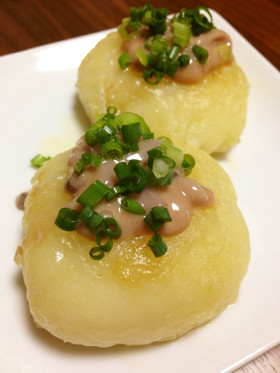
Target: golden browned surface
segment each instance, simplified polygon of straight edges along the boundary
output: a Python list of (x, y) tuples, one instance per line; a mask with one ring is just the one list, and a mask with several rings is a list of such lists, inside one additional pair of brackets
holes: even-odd
[(189, 143), (202, 149), (209, 153), (226, 151), (237, 143), (245, 126), (249, 85), (240, 67), (235, 62), (231, 66), (224, 65), (208, 75), (204, 80), (196, 84), (179, 84), (168, 78), (164, 78), (158, 85), (148, 85), (141, 76), (143, 73), (132, 68), (122, 71), (118, 63), (118, 58), (123, 52), (121, 47), (122, 41), (117, 33), (111, 33), (108, 37), (102, 40), (83, 60), (79, 69), (77, 86), (80, 99), (90, 119), (94, 121), (98, 113), (105, 112), (108, 106), (113, 105), (121, 111), (130, 111), (135, 112), (144, 117), (152, 130), (157, 130), (157, 135), (169, 136), (177, 146), (182, 147)]
[(49, 161), (38, 171), (33, 180), (33, 188), (26, 201), (24, 220), (25, 236), (16, 256), (16, 263), (21, 266), (27, 290), (27, 297), (33, 317), (37, 325), (46, 329), (55, 336), (72, 343), (105, 347), (116, 344), (143, 344), (176, 338), (196, 327), (209, 321), (229, 304), (236, 301), (241, 280), (246, 272), (249, 259), (249, 239), (246, 225), (236, 203), (236, 196), (229, 178), (216, 162), (204, 152), (191, 148), (186, 148), (195, 156), (197, 164), (191, 176), (214, 191), (216, 199), (214, 206), (207, 209), (195, 209), (190, 226), (180, 235), (164, 239), (169, 247), (167, 254), (159, 258), (155, 258), (146, 243), (149, 237), (137, 237), (127, 241), (116, 243), (110, 253), (106, 254), (103, 260), (95, 261), (89, 257), (89, 251), (94, 243), (76, 232), (65, 232), (54, 226), (54, 220), (59, 209), (72, 198), (65, 191), (64, 186), (67, 175), (67, 160), (70, 152), (61, 154)]

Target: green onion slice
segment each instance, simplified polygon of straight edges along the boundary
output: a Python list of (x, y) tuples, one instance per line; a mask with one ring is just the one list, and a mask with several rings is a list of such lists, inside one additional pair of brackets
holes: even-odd
[(121, 194), (126, 192), (127, 191), (127, 187), (125, 186), (116, 185), (114, 188), (110, 189), (110, 190), (106, 195), (105, 197), (108, 202), (115, 198), (117, 196)]
[(131, 177), (131, 170), (128, 165), (125, 161), (124, 161), (117, 163), (115, 167), (114, 166), (114, 171), (118, 179), (118, 184), (122, 186), (125, 186), (129, 181)]
[(112, 139), (116, 132), (116, 129), (108, 122), (106, 122), (103, 126), (96, 129), (94, 133), (99, 143), (104, 143), (109, 141)]
[(61, 229), (67, 231), (74, 231), (80, 219), (80, 215), (77, 211), (70, 208), (61, 208), (55, 220), (55, 224)]
[[(209, 30), (212, 28), (213, 28), (212, 18), (212, 14), (210, 13), (209, 9), (204, 6), (199, 6), (195, 9), (194, 14), (194, 19), (197, 23), (197, 24), (201, 26), (203, 30)], [(200, 11), (204, 11), (205, 12), (204, 14), (200, 13)], [(209, 20), (205, 14), (205, 13), (209, 16)]]
[(103, 251), (108, 252), (112, 249), (113, 245), (113, 241), (112, 238), (107, 235), (106, 232), (102, 231), (101, 231), (97, 233), (96, 238), (96, 242), (97, 244)]
[(117, 239), (121, 236), (121, 229), (119, 225), (115, 219), (113, 218), (104, 218), (103, 223), (103, 228), (102, 232), (106, 234), (106, 236)]
[(137, 142), (140, 138), (142, 135), (142, 131), (141, 127), (140, 122), (136, 122), (134, 123), (126, 124), (122, 125), (121, 130), (123, 137), (124, 141), (130, 145), (132, 151), (136, 151), (139, 149), (137, 143)]
[(83, 206), (87, 206), (94, 207), (110, 190), (110, 188), (100, 181), (96, 180), (78, 197), (77, 202), (83, 205)]
[(195, 159), (189, 154), (184, 154), (184, 158), (181, 166), (183, 167), (184, 171), (184, 173), (186, 176), (190, 174), (192, 170), (195, 165)]
[(180, 62), (177, 60), (175, 61), (171, 61), (168, 65), (166, 72), (166, 74), (172, 78), (174, 78), (177, 71), (180, 66)]
[(136, 55), (138, 59), (143, 66), (147, 66), (148, 64), (148, 59), (147, 55), (144, 50), (142, 46), (139, 46), (137, 50), (136, 51)]
[(78, 176), (84, 171), (86, 166), (90, 165), (93, 167), (99, 167), (102, 161), (102, 157), (94, 153), (90, 153), (87, 152), (83, 153), (77, 163), (75, 164), (74, 169), (74, 170)]
[(101, 144), (101, 149), (102, 153), (105, 158), (117, 159), (122, 157), (124, 153), (123, 150), (123, 149), (120, 143), (114, 140)]
[(164, 75), (163, 72), (157, 70), (153, 68), (150, 68), (145, 71), (144, 72), (142, 76), (143, 76), (144, 80), (148, 83), (152, 85), (155, 85), (159, 83), (163, 76)]
[(187, 47), (190, 41), (191, 35), (192, 37), (191, 28), (190, 26), (184, 19), (180, 21), (176, 20), (172, 22), (173, 32), (173, 42), (174, 44), (179, 46), (181, 50)]
[(146, 133), (142, 135), (143, 140), (155, 139), (154, 138), (154, 133)]
[(156, 233), (165, 223), (172, 221), (171, 217), (168, 211), (168, 209), (162, 206), (154, 206), (149, 213), (145, 216), (144, 221), (149, 227), (152, 231)]
[(169, 137), (163, 136), (159, 137), (158, 136), (158, 140), (165, 144), (170, 145), (172, 145), (172, 141)]
[(208, 58), (209, 53), (208, 52), (207, 50), (203, 48), (196, 44), (192, 48), (192, 50), (199, 64), (205, 64)]
[(152, 165), (151, 169), (152, 173), (150, 173), (150, 184), (154, 186), (162, 185), (162, 186), (166, 185), (170, 185), (172, 182), (176, 164), (175, 163), (172, 159), (168, 157), (162, 156), (163, 157), (154, 158), (152, 161)]
[(133, 123), (140, 123), (141, 129), (143, 134), (150, 133), (151, 133), (151, 131), (149, 127), (143, 118), (139, 115), (134, 113), (128, 112), (124, 112), (117, 116), (117, 123), (120, 129), (123, 125), (127, 125)]
[(148, 182), (148, 179), (147, 174), (145, 170), (140, 164), (141, 163), (137, 160), (130, 160), (128, 165), (131, 171), (131, 176), (130, 180), (129, 189), (133, 192), (137, 193), (141, 193), (145, 188)]
[(180, 62), (180, 67), (184, 67), (188, 65), (190, 62), (190, 56), (188, 55), (180, 55), (178, 58), (179, 64)]
[(146, 212), (142, 205), (136, 201), (132, 199), (128, 198), (123, 198), (121, 202), (121, 205), (122, 209), (131, 213), (142, 215), (145, 215), (146, 213)]
[(117, 112), (117, 108), (113, 106), (109, 106), (106, 111), (108, 115), (109, 113), (110, 115), (115, 116)]
[(94, 247), (89, 251), (89, 255), (90, 255), (92, 259), (97, 260), (99, 260), (103, 258), (104, 256), (104, 251), (101, 247), (97, 246), (99, 247)]
[(183, 160), (184, 155), (182, 150), (170, 144), (167, 144), (166, 142), (162, 144), (161, 147), (164, 151), (165, 156), (170, 158), (175, 162), (177, 167), (181, 167)]
[(92, 231), (95, 232), (97, 231), (100, 225), (103, 221), (103, 217), (91, 208), (92, 207), (87, 206), (81, 211), (80, 218), (85, 224), (87, 224)]
[(124, 70), (129, 67), (132, 61), (132, 60), (128, 53), (127, 52), (123, 53), (119, 58), (118, 61), (120, 66), (122, 70)]
[(45, 162), (50, 159), (52, 158), (49, 156), (44, 156), (40, 154), (37, 154), (36, 156), (31, 159), (31, 163), (34, 167), (38, 168), (42, 167)]
[(160, 234), (156, 233), (152, 237), (148, 242), (148, 245), (151, 249), (156, 258), (164, 255), (167, 251), (167, 249), (168, 249), (166, 244), (163, 240)]
[(164, 223), (169, 222), (172, 220), (168, 211), (168, 209), (162, 206), (156, 206), (151, 209), (153, 216), (156, 220), (162, 220)]

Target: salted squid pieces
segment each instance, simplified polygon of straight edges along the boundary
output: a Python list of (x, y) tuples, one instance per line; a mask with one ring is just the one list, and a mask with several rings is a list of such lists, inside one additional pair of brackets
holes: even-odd
[[(37, 326), (45, 329), (63, 341), (88, 346), (110, 347), (117, 344), (141, 345), (178, 338), (193, 329), (210, 321), (229, 305), (236, 301), (241, 282), (246, 272), (250, 256), (249, 237), (246, 224), (238, 207), (236, 195), (230, 179), (216, 161), (204, 151), (188, 144), (181, 150), (172, 143), (169, 138), (154, 135), (141, 116), (130, 112), (118, 113), (111, 106), (78, 141), (75, 147), (48, 160), (36, 173), (32, 181), (32, 189), (25, 201), (25, 210), (23, 220), (25, 235), (16, 253), (15, 259), (23, 274), (30, 311)], [(153, 129), (160, 129), (160, 123), (153, 123)]]
[(91, 121), (95, 121), (98, 113), (105, 111), (107, 106), (114, 105), (121, 111), (131, 111), (143, 116), (148, 123), (160, 123), (158, 135), (168, 136), (180, 147), (190, 144), (211, 153), (218, 152), (225, 152), (238, 143), (246, 122), (247, 102), (249, 90), (249, 84), (241, 68), (234, 58), (231, 38), (227, 33), (215, 27), (210, 11), (204, 7), (198, 7), (192, 10), (184, 9), (169, 18), (167, 9), (153, 9), (150, 5), (139, 8), (131, 8), (129, 16), (123, 20), (117, 31), (111, 33), (97, 44), (82, 61), (78, 73), (77, 87), (80, 100)]

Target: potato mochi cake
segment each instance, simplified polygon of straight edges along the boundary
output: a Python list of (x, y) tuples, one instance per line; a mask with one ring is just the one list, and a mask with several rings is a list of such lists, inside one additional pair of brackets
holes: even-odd
[(64, 187), (69, 176), (68, 161), (71, 151), (60, 154), (48, 161), (37, 171), (32, 181), (32, 188), (25, 202), (25, 210), (23, 220), (25, 235), (15, 257), (16, 262), (22, 271), (27, 293), (27, 298), (32, 316), (37, 326), (45, 329), (55, 336), (66, 342), (88, 346), (110, 347), (117, 344), (134, 345), (141, 345), (178, 338), (193, 329), (210, 321), (229, 305), (236, 301), (241, 282), (246, 272), (250, 256), (249, 237), (246, 224), (238, 207), (236, 195), (230, 179), (215, 160), (202, 150), (186, 145), (183, 150), (193, 156), (197, 162), (189, 177), (214, 192), (215, 200), (212, 206), (207, 208), (195, 208), (188, 227), (181, 233), (163, 238), (168, 247), (166, 254), (156, 258), (147, 243), (151, 235), (145, 234), (115, 240), (112, 250), (99, 260), (93, 260), (88, 253), (93, 245), (92, 239), (83, 235), (76, 231), (65, 231), (58, 228), (54, 223), (58, 212), (61, 207), (68, 204), (73, 197)]
[[(202, 6), (188, 12), (184, 9), (170, 21), (166, 20), (165, 32), (155, 36), (151, 31), (151, 26), (145, 23), (146, 13), (159, 16), (161, 10), (142, 8), (131, 11), (130, 17), (124, 19), (117, 32), (112, 32), (95, 46), (83, 60), (79, 68), (77, 84), (79, 98), (90, 120), (95, 122), (97, 113), (104, 112), (110, 104), (122, 111), (131, 111), (143, 116), (157, 134), (168, 136), (181, 148), (188, 143), (204, 150), (209, 153), (225, 152), (238, 143), (246, 123), (247, 101), (249, 90), (249, 84), (242, 70), (233, 57), (230, 37), (226, 33), (215, 28), (212, 21), (205, 21), (203, 14), (211, 13)], [(189, 45), (176, 36), (176, 24), (179, 28), (190, 22), (196, 18), (205, 23), (205, 27), (200, 34), (194, 34), (195, 24), (191, 25)], [(119, 57), (127, 53), (131, 66), (126, 68), (126, 63), (122, 61), (123, 71), (120, 66)], [(200, 61), (195, 48), (209, 54), (207, 61)], [(175, 70), (181, 58), (186, 56), (189, 61), (187, 66)], [(141, 27), (129, 35), (127, 30), (134, 27), (135, 22), (142, 22)], [(158, 78), (158, 84), (147, 84), (151, 74)], [(178, 56), (176, 61), (169, 56), (174, 52)], [(165, 40), (172, 42), (171, 46), (165, 47)], [(171, 62), (166, 67), (162, 67), (164, 74), (160, 68), (167, 61)], [(193, 18), (188, 14), (197, 14)], [(156, 47), (161, 50), (154, 53)]]

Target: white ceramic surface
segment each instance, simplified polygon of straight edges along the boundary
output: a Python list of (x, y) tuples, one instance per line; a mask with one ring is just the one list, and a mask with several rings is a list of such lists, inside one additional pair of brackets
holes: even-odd
[(108, 349), (87, 348), (65, 344), (34, 326), (25, 299), (25, 291), (20, 272), (12, 260), (23, 233), (21, 222), (22, 212), (17, 210), (14, 203), (15, 197), (21, 192), (29, 189), (33, 170), (28, 162), (36, 153), (54, 154), (72, 146), (88, 124), (76, 96), (75, 86), (77, 69), (82, 58), (108, 31), (45, 46), (6, 56), (0, 58), (0, 76), (1, 174), (1, 198), (0, 305), (0, 370), (7, 373), (80, 372), (120, 372), (125, 373), (156, 372), (167, 373), (171, 372), (212, 373), (231, 371), (260, 353), (280, 342), (280, 278), (279, 274), (280, 252), (279, 238), (280, 184), (279, 162), (280, 156), (279, 142), (280, 138), (280, 73), (268, 62), (218, 14), (213, 12), (216, 25), (225, 30), (232, 36), (236, 59), (243, 68), (251, 84), (247, 125), (240, 144), (219, 161), (230, 175), (236, 188), (240, 207), (247, 221), (251, 238), (252, 257), (248, 272), (243, 282), (238, 302), (226, 310), (210, 324), (194, 331), (185, 337), (173, 342), (137, 348), (119, 347)]

